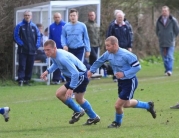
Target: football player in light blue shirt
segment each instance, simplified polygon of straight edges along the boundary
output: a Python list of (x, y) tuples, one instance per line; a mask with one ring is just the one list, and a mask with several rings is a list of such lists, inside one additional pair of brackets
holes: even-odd
[[(59, 68), (65, 77), (67, 81), (67, 82), (56, 91), (56, 97), (60, 100), (66, 105), (74, 111), (74, 113), (70, 121), (69, 122), (70, 124), (74, 124), (76, 122), (86, 113), (89, 117), (88, 121), (83, 125), (89, 125), (98, 123), (100, 121), (100, 117), (94, 112), (89, 102), (85, 99), (84, 100), (84, 96), (86, 89), (86, 88), (89, 82), (89, 80), (87, 76), (87, 70), (85, 66), (77, 57), (70, 53), (62, 49), (57, 49), (56, 46), (55, 42), (52, 40), (47, 40), (44, 45), (44, 51), (47, 57), (51, 57), (52, 63), (53, 63), (41, 76), (42, 79), (46, 80), (46, 78), (47, 74), (51, 73), (57, 69), (58, 68)], [(77, 102), (76, 104), (73, 99), (71, 97), (74, 91), (75, 95), (75, 98)]]
[(137, 88), (138, 83), (137, 79), (136, 74), (141, 68), (141, 66), (137, 58), (137, 56), (125, 49), (119, 47), (118, 44), (118, 39), (113, 36), (109, 36), (105, 41), (105, 45), (107, 50), (100, 58), (95, 61), (88, 72), (88, 77), (90, 78), (95, 71), (102, 65), (107, 61), (109, 62), (113, 70), (114, 75), (118, 78), (118, 98), (115, 105), (116, 112), (115, 115), (115, 119), (112, 123), (112, 124), (107, 127), (110, 128), (115, 128), (120, 127), (124, 115), (123, 110), (123, 108), (141, 108), (145, 109), (150, 112), (153, 118), (156, 118), (156, 113), (154, 109), (154, 102), (145, 102), (134, 99), (133, 98), (134, 93), (136, 88)]
[(9, 120), (9, 114), (10, 108), (8, 107), (3, 107), (1, 108), (0, 109), (0, 114), (2, 114), (5, 120), (5, 122), (8, 122)]
[(64, 49), (74, 54), (77, 58), (83, 62), (85, 57), (88, 58), (90, 54), (90, 50), (91, 51), (89, 38), (86, 26), (84, 23), (78, 21), (78, 11), (75, 9), (71, 9), (69, 12), (69, 16), (70, 22), (66, 23), (62, 30), (61, 41), (63, 48)]

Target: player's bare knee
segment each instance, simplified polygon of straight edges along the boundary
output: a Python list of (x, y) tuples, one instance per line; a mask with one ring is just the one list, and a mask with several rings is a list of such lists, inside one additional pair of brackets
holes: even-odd
[(121, 105), (115, 104), (115, 109), (117, 110), (121, 110), (123, 106)]
[(75, 98), (77, 103), (79, 104), (83, 104), (84, 103), (82, 98)]
[(56, 97), (59, 99), (61, 99), (62, 95), (60, 91), (58, 89), (56, 92)]

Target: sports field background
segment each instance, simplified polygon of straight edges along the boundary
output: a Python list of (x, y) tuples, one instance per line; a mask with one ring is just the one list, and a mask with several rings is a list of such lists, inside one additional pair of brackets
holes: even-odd
[(85, 96), (89, 101), (93, 107), (93, 108), (101, 118), (101, 122), (96, 125), (86, 126), (81, 125), (87, 121), (87, 114), (76, 123), (72, 125), (68, 124), (68, 122), (72, 115), (72, 111), (60, 102), (55, 96), (55, 92), (59, 85), (52, 85), (48, 86), (44, 83), (33, 83), (32, 86), (28, 86), (20, 87), (10, 81), (7, 82), (0, 86), (0, 107), (7, 106), (11, 107), (9, 122), (4, 122), (3, 117), (0, 117), (0, 138), (179, 138), (179, 109), (170, 109), (169, 107), (176, 104), (179, 99), (179, 66), (178, 53), (175, 54), (175, 63), (172, 77), (164, 76), (162, 61), (154, 57), (151, 57), (147, 60), (141, 60), (142, 70), (137, 74), (139, 82), (139, 84), (134, 96), (135, 99), (146, 101), (154, 101), (157, 114), (157, 118), (154, 120), (148, 111), (140, 109), (125, 109), (123, 123), (121, 127), (117, 129), (108, 129), (107, 126), (114, 120), (114, 105), (117, 98), (117, 83), (114, 83), (110, 77), (97, 80), (91, 80)]

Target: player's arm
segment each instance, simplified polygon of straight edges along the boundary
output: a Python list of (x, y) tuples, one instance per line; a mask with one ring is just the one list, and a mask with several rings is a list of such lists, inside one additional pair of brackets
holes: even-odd
[(68, 51), (67, 40), (67, 35), (65, 29), (65, 25), (62, 29), (61, 40), (61, 44), (64, 50)]
[[(90, 72), (93, 73), (95, 73), (97, 69), (103, 65), (108, 59), (108, 54), (110, 53), (106, 52), (98, 58), (93, 64), (90, 68)], [(90, 73), (89, 74), (90, 76)]]
[(71, 79), (70, 83), (69, 88), (66, 93), (65, 96), (67, 98), (71, 97), (73, 93), (73, 91), (77, 86), (79, 76), (79, 72), (75, 66), (72, 61), (67, 58), (63, 58), (62, 60), (61, 58), (61, 62), (62, 66), (66, 67), (66, 68), (70, 74), (68, 74), (72, 76), (70, 77)]
[(61, 58), (61, 62), (62, 66), (63, 66), (68, 70), (69, 74), (71, 77), (70, 76), (71, 80), (70, 85), (69, 85), (71, 89), (75, 89), (77, 86), (78, 81), (79, 77), (79, 72), (73, 62), (67, 58)]
[[(46, 78), (47, 74), (49, 74), (55, 71), (58, 67), (55, 63), (53, 63), (52, 64), (46, 71), (42, 73), (40, 78), (43, 80), (48, 80)], [(53, 60), (51, 61), (53, 62)]]
[(131, 68), (128, 70), (123, 72), (125, 77), (127, 77), (127, 78), (131, 76), (136, 74), (141, 68), (141, 66), (136, 56), (134, 55), (126, 55), (126, 59), (129, 64), (130, 64)]
[(84, 24), (84, 29), (83, 27), (84, 31), (84, 35), (83, 33), (84, 37), (84, 42), (86, 53), (85, 52), (85, 57), (88, 58), (90, 54), (91, 49), (90, 44), (89, 38), (86, 26)]

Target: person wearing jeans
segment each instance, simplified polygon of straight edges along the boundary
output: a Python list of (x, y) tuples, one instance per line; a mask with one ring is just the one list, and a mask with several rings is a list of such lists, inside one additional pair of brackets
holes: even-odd
[(172, 75), (173, 67), (174, 54), (175, 40), (178, 35), (179, 31), (179, 27), (177, 19), (171, 15), (170, 16), (170, 11), (168, 6), (163, 6), (162, 9), (162, 14), (158, 19), (156, 25), (156, 33), (158, 37), (160, 50), (164, 65), (165, 71), (165, 75), (171, 76)]
[(164, 64), (165, 70), (165, 75), (171, 76), (170, 75), (172, 74), (173, 68), (174, 55), (173, 55), (175, 47), (173, 46), (169, 47), (160, 47), (160, 50)]

